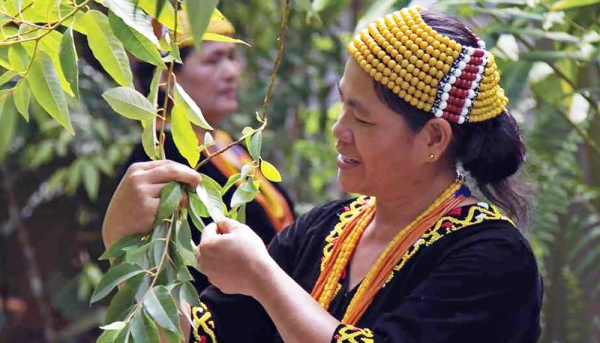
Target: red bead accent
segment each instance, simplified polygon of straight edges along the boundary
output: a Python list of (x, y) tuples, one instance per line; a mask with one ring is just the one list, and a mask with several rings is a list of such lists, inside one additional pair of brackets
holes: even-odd
[(471, 65), (473, 65), (477, 66), (482, 64), (483, 60), (482, 58), (478, 57), (471, 57), (470, 62)]
[(460, 76), (464, 79), (468, 81), (474, 81), (476, 77), (476, 74), (470, 73), (464, 73)]
[(450, 91), (449, 94), (455, 97), (460, 97), (460, 89), (454, 86), (453, 86)]
[(465, 69), (464, 68), (463, 73), (466, 72), (473, 73), (475, 74), (479, 72), (479, 67), (474, 65), (467, 65)]
[(475, 50), (472, 56), (473, 57), (483, 57), (484, 55), (484, 51), (482, 50)]

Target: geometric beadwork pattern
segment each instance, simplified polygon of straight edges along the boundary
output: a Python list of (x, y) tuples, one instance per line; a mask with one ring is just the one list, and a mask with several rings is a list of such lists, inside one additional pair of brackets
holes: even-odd
[(464, 46), (450, 38), (441, 34), (425, 23), (420, 13), (422, 8), (417, 5), (386, 15), (360, 31), (348, 45), (348, 50), (362, 69), (376, 81), (386, 86), (394, 93), (411, 105), (423, 111), (459, 124), (467, 122), (479, 122), (498, 116), (505, 108), (508, 100), (499, 84), (500, 78), (493, 54), (485, 50), (485, 44), (481, 39), (477, 47)]

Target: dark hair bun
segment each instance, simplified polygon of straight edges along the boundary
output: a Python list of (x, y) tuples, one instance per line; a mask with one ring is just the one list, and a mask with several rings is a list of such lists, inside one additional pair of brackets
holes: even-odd
[(456, 145), (457, 159), (462, 163), (463, 167), (477, 182), (479, 186), (498, 183), (515, 174), (524, 161), (526, 149), (521, 139), (517, 123), (514, 118), (506, 110), (495, 118), (478, 123), (468, 124), (461, 133), (460, 141)]

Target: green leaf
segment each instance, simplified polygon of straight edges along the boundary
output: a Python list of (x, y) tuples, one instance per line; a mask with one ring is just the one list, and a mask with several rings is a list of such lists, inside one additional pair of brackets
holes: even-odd
[(199, 296), (195, 287), (189, 282), (184, 282), (181, 287), (180, 296), (180, 302), (186, 301), (184, 302), (186, 302), (192, 306), (200, 306)]
[(197, 51), (200, 51), (202, 42), (202, 38), (206, 30), (211, 17), (219, 0), (199, 0), (195, 1), (187, 1), (187, 15), (190, 20), (189, 21), (194, 41), (194, 45)]
[(95, 168), (90, 161), (86, 161), (82, 166), (82, 173), (83, 183), (85, 188), (88, 195), (91, 200), (96, 200), (97, 198), (100, 181), (100, 175), (98, 169)]
[(35, 98), (46, 112), (72, 134), (74, 134), (66, 99), (65, 93), (61, 87), (58, 77), (50, 57), (45, 51), (41, 50), (37, 54), (32, 64), (28, 77), (28, 83)]
[(175, 302), (167, 288), (163, 286), (158, 286), (150, 290), (143, 302), (143, 304), (150, 315), (156, 322), (161, 327), (175, 333), (180, 333), (179, 317), (177, 308)]
[[(136, 57), (141, 60), (156, 66), (162, 67), (166, 67), (158, 50), (157, 46), (150, 41), (143, 35), (139, 33), (126, 24), (122, 19), (110, 12), (109, 17), (109, 22), (116, 36), (124, 45), (127, 50)], [(155, 41), (158, 45), (158, 40)]]
[(79, 98), (79, 84), (78, 59), (73, 36), (73, 28), (69, 27), (65, 32), (61, 40), (59, 50), (59, 56), (60, 64), (66, 80), (69, 85), (71, 90), (76, 98)]
[(122, 43), (119, 40), (114, 34), (110, 27), (107, 17), (101, 12), (95, 10), (91, 10), (86, 13), (86, 19), (85, 21), (89, 47), (96, 58), (109, 75), (118, 83), (122, 86), (133, 86), (131, 70), (128, 57)]
[(181, 185), (177, 182), (172, 181), (168, 183), (161, 189), (160, 198), (160, 203), (157, 215), (154, 223), (159, 223), (168, 218), (175, 212), (179, 205), (181, 201), (182, 195)]
[(195, 192), (189, 192), (188, 195), (190, 212), (196, 213), (198, 216), (203, 217), (208, 217), (210, 216), (206, 207)]
[(175, 245), (177, 252), (182, 258), (184, 262), (185, 265), (190, 266), (194, 268), (199, 271), (200, 271), (198, 265), (194, 252), (192, 252), (186, 249), (178, 243), (175, 243)]
[(232, 197), (231, 202), (230, 204), (231, 208), (235, 208), (247, 203), (253, 200), (257, 192), (257, 190), (253, 192), (250, 192), (246, 190), (241, 187), (238, 187), (235, 191)]
[(116, 342), (116, 339), (118, 335), (123, 331), (119, 330), (117, 331), (105, 331), (100, 335), (96, 341), (96, 343), (112, 343)]
[(105, 322), (112, 322), (125, 319), (132, 309), (135, 304), (135, 295), (143, 279), (143, 275), (138, 275), (126, 281), (111, 300), (105, 315)]
[[(142, 11), (136, 2), (131, 0), (104, 0), (105, 3), (115, 17), (118, 17), (120, 22), (131, 28), (134, 33), (145, 38), (145, 40), (157, 47), (159, 47), (159, 42), (154, 33), (151, 22), (151, 17)], [(117, 31), (114, 32), (118, 35)]]
[(148, 119), (144, 122), (142, 136), (142, 145), (146, 154), (150, 159), (155, 160), (157, 159), (157, 152), (158, 140), (156, 136), (156, 118), (151, 118), (153, 119)]
[(194, 248), (192, 245), (191, 229), (187, 220), (178, 221), (176, 227), (175, 226), (177, 240), (185, 249), (193, 252)]
[(198, 140), (195, 132), (191, 124), (182, 107), (176, 103), (171, 112), (171, 129), (174, 142), (178, 150), (187, 161), (191, 167), (195, 167), (200, 159), (200, 151), (198, 147)]
[(13, 45), (9, 47), (8, 55), (8, 59), (10, 63), (11, 67), (20, 72), (25, 72), (29, 63), (30, 59), (25, 49), (22, 44), (16, 44), (18, 45)]
[(237, 173), (230, 176), (227, 182), (223, 187), (222, 191), (222, 195), (226, 194), (227, 191), (241, 179), (241, 174), (239, 173)]
[(103, 298), (111, 292), (119, 283), (128, 279), (136, 275), (143, 273), (144, 271), (141, 267), (135, 264), (126, 263), (124, 264), (118, 265), (111, 267), (102, 279), (92, 295), (91, 300), (91, 304), (92, 304)]
[(236, 39), (226, 36), (218, 34), (212, 33), (204, 33), (202, 37), (202, 41), (211, 41), (222, 42), (238, 44), (242, 44), (248, 46), (250, 46), (251, 45), (242, 40)]
[(13, 94), (15, 105), (18, 111), (28, 123), (29, 121), (29, 107), (31, 95), (31, 91), (26, 79), (23, 79), (17, 86), (14, 91)]
[[(48, 53), (51, 58), (62, 88), (68, 95), (73, 97), (75, 95), (65, 75), (65, 72), (62, 67), (62, 63), (61, 59), (60, 50), (61, 44), (63, 40), (63, 36), (60, 32), (56, 31), (51, 31), (48, 35), (44, 36), (40, 41), (41, 45), (41, 49)], [(77, 69), (68, 71), (71, 73), (78, 73)]]
[(3, 161), (12, 142), (16, 132), (18, 115), (16, 108), (15, 108), (13, 99), (11, 95), (7, 95), (7, 91), (3, 92), (0, 92), (0, 123), (1, 121), (0, 130), (0, 162)]
[(155, 69), (154, 74), (150, 85), (149, 92), (147, 98), (153, 106), (154, 108), (158, 108), (158, 102), (157, 104), (160, 84), (160, 82), (162, 78), (163, 71), (166, 69), (158, 67), (156, 68)]
[(138, 311), (132, 318), (130, 330), (133, 338), (134, 342), (139, 342), (158, 343), (160, 339), (158, 330), (156, 324), (141, 311)]
[(251, 138), (246, 140), (246, 141), (251, 157), (255, 160), (259, 160), (262, 146), (262, 141), (263, 137), (262, 135), (262, 131), (258, 131), (250, 137)]
[(145, 120), (152, 119), (156, 116), (155, 109), (152, 105), (143, 95), (133, 88), (125, 87), (117, 87), (104, 92), (102, 96), (109, 104), (114, 111), (127, 118), (137, 120)]
[(563, 0), (555, 3), (551, 6), (551, 10), (554, 11), (558, 11), (580, 7), (592, 5), (599, 3), (600, 3), (600, 0)]
[(281, 176), (278, 170), (270, 163), (264, 160), (261, 160), (260, 165), (260, 169), (263, 175), (269, 180), (275, 182), (281, 182), (282, 180)]
[(100, 329), (109, 331), (113, 331), (122, 330), (128, 324), (125, 322), (121, 321), (117, 321), (104, 326), (100, 326)]
[(0, 86), (2, 86), (8, 82), (13, 80), (19, 73), (17, 70), (7, 70), (9, 71), (5, 71), (0, 77)]
[(171, 30), (174, 30), (175, 24), (174, 26), (175, 11), (172, 5), (169, 1), (161, 0), (136, 0), (136, 4), (141, 8), (147, 13), (151, 15), (153, 18), (157, 18), (157, 20)]
[(202, 202), (206, 207), (209, 213), (211, 218), (215, 221), (224, 217), (226, 207), (221, 197), (221, 186), (215, 181), (207, 175), (201, 173), (202, 181), (197, 187), (196, 192)]
[(213, 130), (209, 123), (204, 118), (200, 109), (196, 103), (185, 91), (179, 84), (175, 83), (174, 92), (174, 106), (179, 108), (184, 115), (194, 124), (203, 128), (207, 130)]
[(121, 238), (107, 249), (99, 258), (101, 260), (106, 260), (112, 258), (116, 258), (121, 256), (125, 254), (124, 248), (129, 248), (133, 247), (137, 249), (145, 243), (141, 240), (143, 235), (137, 234), (131, 234), (133, 235), (128, 235)]

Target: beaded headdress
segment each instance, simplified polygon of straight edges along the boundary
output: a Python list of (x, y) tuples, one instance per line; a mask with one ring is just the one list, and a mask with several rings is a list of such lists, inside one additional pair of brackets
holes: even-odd
[(460, 124), (467, 122), (478, 122), (493, 118), (501, 113), (508, 102), (503, 90), (499, 85), (500, 78), (493, 54), (485, 50), (485, 42), (478, 40), (478, 47), (463, 46), (454, 40), (437, 32), (424, 21), (420, 13), (423, 8), (416, 6), (403, 9), (387, 15), (360, 31), (348, 45), (348, 50), (362, 69), (378, 82), (384, 85), (412, 106), (438, 117)]

